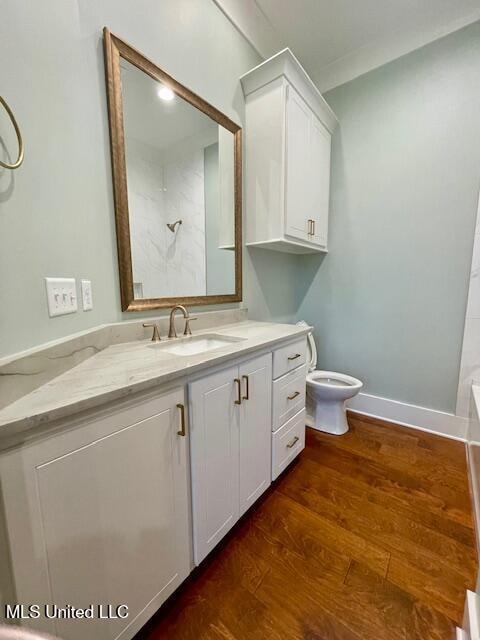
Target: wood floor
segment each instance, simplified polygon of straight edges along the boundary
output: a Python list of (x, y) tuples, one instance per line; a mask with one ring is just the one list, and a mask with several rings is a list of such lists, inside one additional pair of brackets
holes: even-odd
[(228, 537), (163, 608), (141, 636), (150, 640), (256, 640), (320, 640), (449, 640), (461, 619), (466, 588), (474, 587), (476, 557), (464, 444), (351, 414), (349, 434), (339, 437), (308, 430), (306, 450)]

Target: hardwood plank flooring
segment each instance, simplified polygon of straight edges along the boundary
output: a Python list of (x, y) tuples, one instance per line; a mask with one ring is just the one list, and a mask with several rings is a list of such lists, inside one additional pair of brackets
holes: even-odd
[(350, 432), (338, 438), (307, 429), (307, 448), (169, 601), (137, 636), (143, 640), (352, 640), (448, 640), (454, 637), (455, 625), (461, 622), (466, 588), (474, 588), (477, 560), (466, 465), (466, 451), (462, 443), (350, 413)]

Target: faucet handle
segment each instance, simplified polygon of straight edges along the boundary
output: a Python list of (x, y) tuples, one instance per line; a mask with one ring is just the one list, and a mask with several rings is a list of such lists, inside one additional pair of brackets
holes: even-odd
[(143, 327), (146, 328), (153, 328), (153, 334), (151, 340), (153, 342), (160, 342), (161, 338), (158, 326), (156, 323), (143, 323)]
[(199, 319), (196, 317), (192, 317), (188, 315), (189, 316), (185, 317), (185, 327), (183, 335), (185, 336), (192, 335), (191, 329), (190, 326), (190, 322)]

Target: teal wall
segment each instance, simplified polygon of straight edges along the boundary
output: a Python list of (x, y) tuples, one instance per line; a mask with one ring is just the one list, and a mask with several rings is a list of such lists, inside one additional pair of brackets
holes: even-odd
[[(2, 0), (1, 5), (0, 36), (0, 63), (1, 93), (13, 107), (25, 138), (25, 164), (16, 172), (0, 171), (0, 357), (101, 324), (138, 318), (140, 314), (121, 314), (120, 304), (102, 39), (102, 30), (105, 25), (242, 126), (244, 119), (244, 103), (239, 77), (260, 62), (259, 56), (211, 0), (48, 0), (48, 11), (44, 3), (30, 0)], [(277, 303), (271, 300), (271, 264), (260, 257), (245, 255), (244, 278), (244, 300), (254, 318), (292, 319), (296, 313), (294, 261), (288, 256), (275, 257), (275, 263), (287, 272), (284, 297)], [(94, 311), (49, 319), (44, 284), (45, 275), (92, 279)], [(17, 145), (10, 125), (0, 109), (0, 135), (14, 155)], [(5, 155), (0, 143), (0, 158)]]
[(476, 23), (327, 93), (325, 97), (341, 123), (334, 139), (333, 150), (329, 253), (325, 258), (311, 257), (301, 259), (297, 266), (298, 316), (315, 325), (320, 367), (349, 373), (364, 380), (366, 393), (454, 413), (480, 175), (480, 23)]

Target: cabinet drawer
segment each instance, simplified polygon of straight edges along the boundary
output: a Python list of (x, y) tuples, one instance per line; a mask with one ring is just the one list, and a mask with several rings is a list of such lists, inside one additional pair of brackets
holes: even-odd
[(273, 404), (272, 431), (276, 431), (289, 419), (305, 407), (306, 375), (306, 364), (287, 374), (283, 377), (273, 382)]
[(275, 480), (279, 475), (288, 465), (305, 447), (305, 408), (292, 418), (280, 429), (272, 434), (272, 480)]
[(306, 355), (307, 341), (306, 336), (296, 341), (277, 349), (273, 353), (273, 378), (276, 379), (298, 367), (305, 364), (306, 360)]

